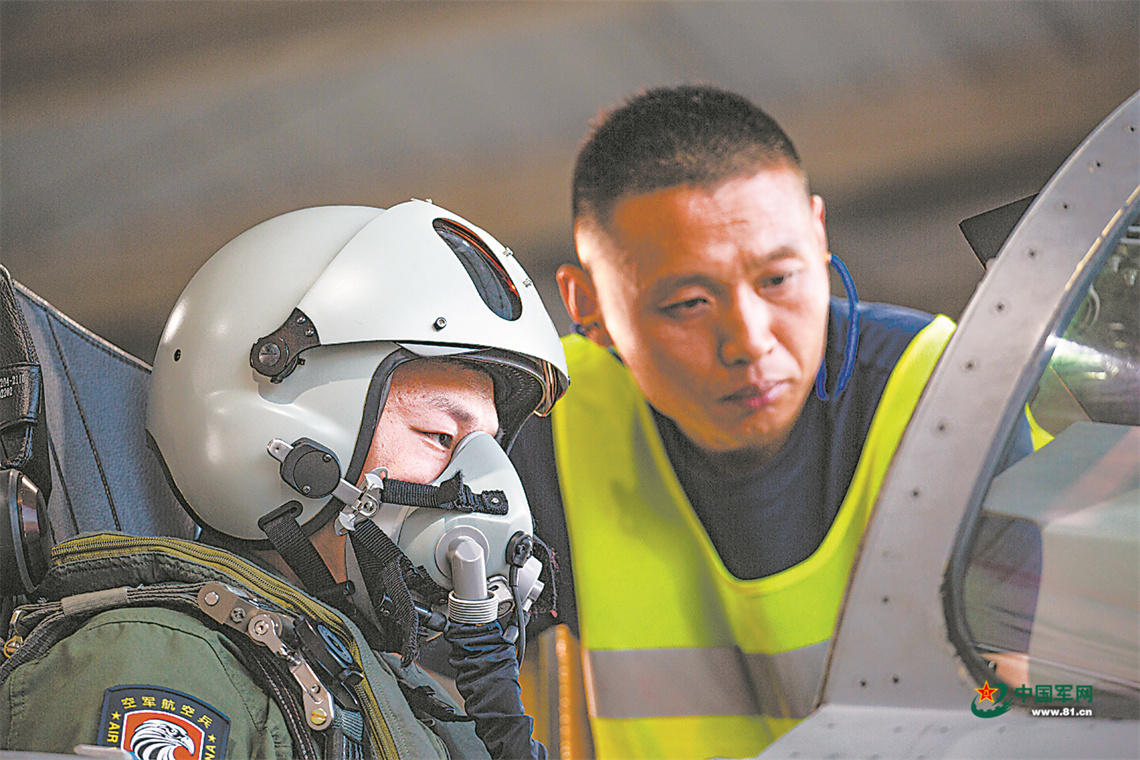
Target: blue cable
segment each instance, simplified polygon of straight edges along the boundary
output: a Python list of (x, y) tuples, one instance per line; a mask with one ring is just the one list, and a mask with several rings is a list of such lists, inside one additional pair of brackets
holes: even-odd
[[(847, 296), (849, 309), (849, 321), (843, 362), (837, 382), (834, 394), (837, 398), (846, 387), (854, 370), (858, 344), (860, 321), (860, 313), (858, 309), (858, 297), (853, 279), (848, 269), (839, 257), (832, 253), (831, 262), (839, 274)], [(815, 386), (817, 397), (825, 402), (829, 397), (826, 390), (826, 352), (817, 374)]]

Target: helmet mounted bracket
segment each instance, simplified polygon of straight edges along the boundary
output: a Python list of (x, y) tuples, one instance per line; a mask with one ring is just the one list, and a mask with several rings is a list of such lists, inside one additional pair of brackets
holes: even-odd
[(294, 308), (290, 315), (281, 326), (271, 333), (258, 339), (250, 348), (250, 365), (257, 372), (269, 378), (271, 382), (278, 383), (292, 373), (299, 365), (305, 363), (300, 353), (321, 344), (316, 328), (311, 319), (298, 308)]

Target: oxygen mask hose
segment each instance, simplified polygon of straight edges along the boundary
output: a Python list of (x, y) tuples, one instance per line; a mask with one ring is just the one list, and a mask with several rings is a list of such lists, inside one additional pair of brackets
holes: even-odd
[(453, 541), (446, 553), (450, 566), (454, 587), (448, 596), (448, 621), (477, 625), (493, 621), (497, 616), (498, 601), (488, 593), (485, 557), (481, 546), (474, 539), (464, 536)]
[[(493, 758), (546, 758), (545, 746), (532, 739), (533, 720), (525, 715), (521, 700), (518, 659), (513, 641), (517, 629), (513, 625), (506, 629), (497, 621), (498, 599), (489, 593), (483, 549), (477, 541), (465, 536), (452, 541), (446, 552), (454, 587), (448, 598), (448, 621), (444, 635), (451, 646), (450, 663), (456, 671), (455, 684), (464, 699), (465, 713), (474, 720), (476, 733)], [(520, 609), (516, 590), (515, 595), (516, 610)]]

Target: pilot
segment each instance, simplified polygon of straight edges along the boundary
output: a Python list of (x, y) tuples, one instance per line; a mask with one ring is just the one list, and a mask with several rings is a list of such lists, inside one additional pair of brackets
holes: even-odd
[[(527, 416), (548, 412), (567, 386), (564, 358), (550, 318), (513, 255), (482, 230), (432, 203), (413, 201), (389, 208), (319, 207), (278, 216), (243, 233), (205, 263), (174, 305), (157, 352), (147, 415), (147, 433), (180, 501), (201, 528), (198, 542), (106, 534), (80, 536), (57, 547), (53, 565), (39, 589), (47, 601), (24, 608), (13, 653), (0, 670), (0, 745), (7, 749), (65, 752), (80, 744), (119, 746), (141, 757), (180, 757), (545, 757), (518, 699), (516, 648), (528, 608), (538, 609), (554, 589), (533, 538), (528, 505), (505, 452)], [(425, 632), (445, 631), (467, 715), (413, 662)]]
[[(789, 137), (766, 113), (741, 96), (714, 87), (681, 86), (646, 91), (601, 118), (579, 153), (573, 177), (573, 231), (579, 263), (558, 270), (560, 292), (578, 333), (563, 340), (574, 386), (549, 419), (528, 422), (512, 455), (537, 510), (536, 530), (561, 556), (558, 617), (580, 636), (590, 701), (589, 724), (598, 758), (751, 757), (811, 712), (845, 585), (884, 472), (927, 378), (954, 326), (949, 319), (895, 306), (860, 302), (844, 264), (828, 249), (823, 199), (811, 193), (801, 161)], [(837, 269), (848, 297), (831, 297), (828, 268)]]

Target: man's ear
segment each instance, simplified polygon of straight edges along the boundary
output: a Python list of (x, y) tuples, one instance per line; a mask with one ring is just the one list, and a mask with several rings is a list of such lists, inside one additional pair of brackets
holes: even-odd
[(821, 196), (817, 195), (811, 195), (812, 222), (817, 235), (820, 239), (822, 249), (827, 251), (828, 247), (826, 229), (826, 214), (824, 202)]
[(563, 303), (572, 320), (590, 340), (604, 347), (610, 348), (613, 344), (604, 326), (603, 319), (598, 306), (596, 291), (590, 274), (580, 266), (565, 264), (557, 269), (556, 278)]

